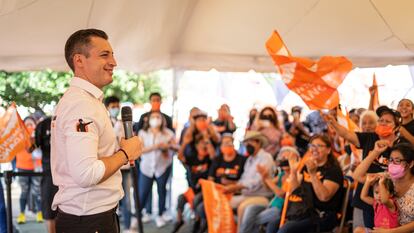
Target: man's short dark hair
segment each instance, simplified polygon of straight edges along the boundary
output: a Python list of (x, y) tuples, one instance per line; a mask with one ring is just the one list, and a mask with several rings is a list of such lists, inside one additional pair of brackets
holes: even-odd
[(105, 97), (104, 103), (105, 107), (108, 107), (110, 103), (120, 103), (120, 99), (118, 97), (114, 96), (110, 96), (106, 98)]
[(149, 97), (149, 99), (150, 101), (152, 97), (157, 96), (161, 99), (162, 99), (161, 94), (158, 92), (152, 92)]
[(107, 40), (108, 38), (107, 34), (103, 31), (98, 29), (92, 29), (87, 29), (79, 30), (75, 32), (70, 36), (66, 42), (65, 47), (65, 58), (69, 66), (72, 70), (72, 71), (76, 71), (74, 69), (73, 56), (76, 54), (82, 54), (86, 56), (87, 57), (89, 57), (89, 47), (91, 39), (91, 37), (99, 37), (104, 39)]

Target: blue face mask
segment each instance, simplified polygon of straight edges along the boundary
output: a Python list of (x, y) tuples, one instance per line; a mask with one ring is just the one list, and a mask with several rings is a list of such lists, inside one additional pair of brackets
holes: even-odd
[(119, 114), (120, 110), (119, 108), (111, 108), (110, 110), (109, 108), (109, 113), (111, 117), (116, 118), (117, 118), (118, 114)]

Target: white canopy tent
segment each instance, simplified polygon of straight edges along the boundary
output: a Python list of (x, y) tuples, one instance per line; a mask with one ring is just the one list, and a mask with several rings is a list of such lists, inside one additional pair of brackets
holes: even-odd
[(325, 55), (344, 55), (351, 59), (356, 67), (376, 67), (391, 64), (414, 64), (414, 28), (408, 24), (414, 21), (414, 1), (410, 0), (275, 0), (89, 0), (57, 1), (53, 0), (0, 0), (0, 69), (9, 71), (22, 70), (35, 70), (47, 68), (59, 70), (68, 70), (63, 54), (64, 43), (71, 33), (78, 29), (93, 27), (105, 30), (109, 35), (120, 68), (138, 72), (143, 72), (165, 68), (204, 70), (214, 68), (221, 71), (247, 71), (252, 69), (261, 72), (274, 72), (275, 68), (267, 55), (264, 45), (272, 30), (277, 29), (294, 55), (315, 58)]

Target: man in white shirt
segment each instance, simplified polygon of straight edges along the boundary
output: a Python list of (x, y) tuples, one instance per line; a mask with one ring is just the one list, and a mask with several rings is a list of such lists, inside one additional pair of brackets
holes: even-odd
[(68, 89), (58, 103), (51, 125), (51, 163), (53, 183), (59, 187), (58, 191), (53, 200), (52, 209), (58, 210), (56, 221), (56, 233), (65, 232), (109, 232), (119, 233), (119, 228), (118, 218), (115, 212), (119, 201), (124, 194), (121, 184), (121, 173), (119, 169), (130, 160), (135, 160), (141, 155), (142, 143), (137, 137), (122, 139), (119, 146), (106, 109), (102, 102), (103, 96), (102, 88), (112, 82), (113, 69), (117, 65), (106, 33), (96, 29), (87, 29), (77, 31), (70, 36), (65, 45), (65, 57), (68, 64), (73, 71), (75, 76), (72, 80)]
[(249, 157), (246, 160), (243, 173), (239, 181), (235, 184), (228, 185), (223, 188), (226, 193), (235, 193), (241, 191), (241, 195), (234, 195), (229, 203), (233, 209), (237, 209), (238, 221), (240, 223), (247, 205), (256, 204), (272, 196), (272, 192), (266, 187), (262, 180), (258, 167), (272, 172), (274, 167), (274, 161), (271, 155), (262, 148), (268, 144), (268, 140), (264, 135), (257, 131), (247, 131), (247, 132), (243, 141), (245, 143), (247, 152)]

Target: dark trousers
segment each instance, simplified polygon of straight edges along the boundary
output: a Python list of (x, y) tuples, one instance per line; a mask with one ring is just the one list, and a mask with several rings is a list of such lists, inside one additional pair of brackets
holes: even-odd
[(107, 211), (102, 213), (90, 215), (82, 216), (78, 216), (70, 214), (65, 213), (59, 209), (56, 219), (56, 232), (59, 233), (120, 233), (119, 219), (116, 213), (116, 208)]
[(336, 213), (332, 212), (328, 212), (322, 217), (313, 217), (307, 218), (300, 220), (290, 220), (285, 223), (279, 230), (280, 219), (273, 222), (269, 223), (266, 229), (266, 233), (276, 233), (274, 232), (281, 233), (296, 233), (313, 232), (317, 231), (318, 232), (322, 231), (323, 232), (332, 230), (337, 224)]
[(160, 177), (156, 178), (155, 176), (153, 177), (148, 177), (141, 172), (140, 176), (139, 177), (139, 186), (140, 184), (139, 191), (140, 207), (142, 211), (142, 209), (148, 201), (148, 197), (150, 192), (152, 189), (153, 181), (155, 180), (157, 185), (158, 197), (158, 211), (159, 209), (158, 215), (161, 216), (165, 210), (166, 194), (167, 192), (166, 187), (168, 179), (170, 176), (171, 171), (171, 167), (169, 167)]

